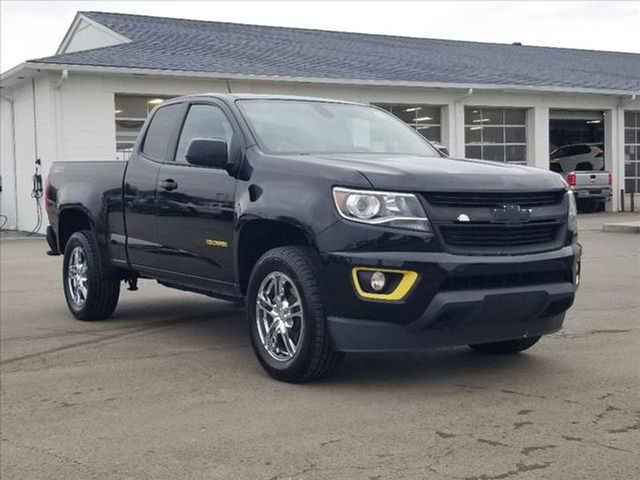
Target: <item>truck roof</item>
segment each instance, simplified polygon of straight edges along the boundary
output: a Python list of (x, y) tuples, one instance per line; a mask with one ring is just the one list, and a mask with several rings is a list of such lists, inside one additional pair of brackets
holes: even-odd
[(235, 93), (217, 93), (211, 92), (209, 93), (204, 93), (181, 96), (171, 100), (176, 100), (190, 98), (208, 98), (213, 97), (231, 101), (237, 100), (252, 99), (286, 100), (316, 101), (359, 105), (365, 105), (361, 103), (344, 100), (317, 97), (289, 95), (267, 94)]

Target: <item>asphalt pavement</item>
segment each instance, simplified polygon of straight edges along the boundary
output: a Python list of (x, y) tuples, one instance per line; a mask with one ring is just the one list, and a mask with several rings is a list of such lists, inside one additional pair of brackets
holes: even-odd
[(309, 384), (293, 385), (276, 382), (265, 375), (250, 350), (243, 310), (229, 303), (165, 288), (151, 281), (142, 281), (138, 292), (124, 291), (113, 319), (85, 324), (73, 319), (66, 309), (61, 288), (61, 257), (46, 257), (44, 240), (2, 234), (1, 249), (1, 442), (0, 471), (2, 479), (279, 479), (452, 479), (456, 480), (529, 479), (640, 479), (640, 235), (601, 232), (605, 215), (580, 216), (584, 254), (582, 284), (574, 307), (568, 313), (564, 331), (547, 337), (529, 351), (512, 357), (484, 356), (462, 347), (407, 354), (350, 355), (332, 378)]

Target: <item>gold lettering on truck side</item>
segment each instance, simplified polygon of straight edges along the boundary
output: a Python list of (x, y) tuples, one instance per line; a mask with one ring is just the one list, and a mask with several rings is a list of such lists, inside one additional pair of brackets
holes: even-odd
[(218, 248), (228, 248), (229, 244), (229, 242), (224, 240), (210, 239), (206, 239), (205, 241), (206, 245), (211, 247)]

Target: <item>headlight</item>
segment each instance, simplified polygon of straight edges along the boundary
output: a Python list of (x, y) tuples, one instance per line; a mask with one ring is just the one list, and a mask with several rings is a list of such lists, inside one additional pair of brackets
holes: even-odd
[(382, 192), (349, 189), (334, 187), (333, 194), (336, 207), (341, 216), (349, 220), (374, 225), (382, 225), (387, 227), (425, 232), (431, 231), (429, 222), (423, 209), (415, 195), (404, 193)]
[(568, 220), (567, 218), (568, 226), (569, 230), (574, 233), (578, 233), (577, 212), (577, 207), (574, 192), (568, 189), (567, 194), (569, 203)]

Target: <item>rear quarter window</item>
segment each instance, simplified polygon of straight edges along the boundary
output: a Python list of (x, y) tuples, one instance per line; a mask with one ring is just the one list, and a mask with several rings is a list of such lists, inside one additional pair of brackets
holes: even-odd
[(142, 149), (142, 153), (146, 156), (154, 160), (163, 161), (165, 157), (172, 133), (176, 127), (176, 124), (180, 110), (181, 104), (172, 104), (170, 105), (158, 108), (153, 116), (147, 129)]

